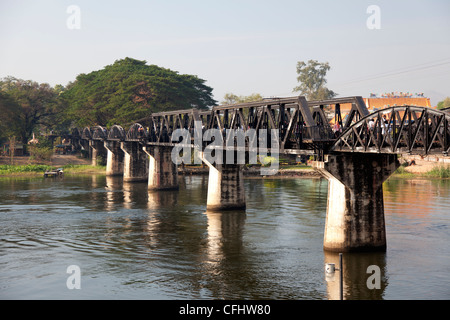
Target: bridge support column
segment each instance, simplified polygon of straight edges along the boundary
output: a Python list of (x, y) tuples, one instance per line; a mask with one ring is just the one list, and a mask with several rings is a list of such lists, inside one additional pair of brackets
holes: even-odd
[(98, 164), (103, 164), (105, 160), (106, 154), (106, 150), (104, 144), (104, 142), (99, 140), (90, 140), (89, 145), (90, 143), (91, 152), (92, 156), (91, 161), (92, 159), (92, 165), (95, 166)]
[(159, 146), (151, 147), (145, 146), (144, 150), (149, 156), (148, 190), (175, 190), (179, 188), (178, 180), (178, 176), (177, 165), (173, 162), (171, 157), (172, 147), (165, 147)]
[(121, 148), (124, 152), (124, 167), (123, 178), (124, 182), (136, 182), (147, 181), (148, 177), (148, 158), (147, 154), (143, 150), (142, 145), (138, 142), (121, 142)]
[(79, 141), (79, 145), (84, 152), (84, 156), (90, 159), (92, 158), (92, 150), (91, 152), (90, 144), (89, 140), (81, 139)]
[(123, 175), (124, 171), (124, 152), (121, 148), (120, 141), (104, 141), (104, 145), (107, 150), (106, 173), (107, 176)]
[(327, 155), (324, 162), (317, 162), (313, 165), (320, 173), (328, 179), (328, 200), (324, 239), (324, 249), (328, 251), (345, 252), (370, 251), (386, 251), (386, 238), (382, 184), (399, 166), (397, 155), (387, 154), (346, 153), (337, 155)]
[(232, 210), (240, 210), (246, 208), (244, 184), (243, 171), (243, 165), (233, 164), (227, 164), (213, 165), (204, 160), (209, 168), (208, 193), (207, 196), (207, 210), (211, 211)]
[(75, 152), (80, 151), (81, 148), (80, 139), (76, 138), (72, 138), (71, 137), (70, 142), (72, 148), (72, 152)]

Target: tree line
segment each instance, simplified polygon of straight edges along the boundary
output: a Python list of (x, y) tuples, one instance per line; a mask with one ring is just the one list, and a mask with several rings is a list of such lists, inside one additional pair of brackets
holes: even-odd
[[(0, 144), (13, 137), (17, 141), (25, 144), (36, 134), (53, 131), (60, 134), (69, 133), (70, 128), (100, 125), (107, 127), (117, 124), (126, 124), (146, 117), (152, 113), (156, 112), (195, 108), (205, 110), (217, 104), (212, 95), (212, 88), (206, 85), (206, 81), (194, 75), (183, 74), (142, 61), (130, 58), (125, 58), (114, 62), (100, 70), (79, 74), (74, 81), (64, 86), (59, 84), (52, 87), (46, 83), (40, 83), (30, 80), (24, 80), (9, 76), (0, 80)], [(326, 87), (326, 74), (330, 67), (328, 63), (321, 63), (310, 59), (307, 63), (301, 61), (297, 63), (297, 70), (299, 86), (292, 90), (311, 100), (328, 99), (337, 95)], [(262, 100), (261, 94), (255, 93), (248, 96), (240, 96), (227, 92), (221, 104), (231, 104)]]
[(217, 103), (212, 96), (212, 88), (206, 85), (206, 81), (194, 75), (183, 74), (138, 60), (130, 58), (125, 58), (105, 67), (100, 70), (78, 75), (74, 81), (69, 83), (65, 86), (61, 85), (51, 86), (49, 84), (15, 78), (10, 76), (0, 80), (0, 142), (4, 142), (10, 137), (14, 136), (19, 141), (25, 144), (31, 139), (33, 132), (39, 131), (43, 132), (52, 130), (59, 133), (67, 133), (71, 127), (81, 127), (99, 125), (108, 127), (115, 124), (124, 124), (147, 116), (151, 113), (155, 112), (194, 108), (207, 109)]

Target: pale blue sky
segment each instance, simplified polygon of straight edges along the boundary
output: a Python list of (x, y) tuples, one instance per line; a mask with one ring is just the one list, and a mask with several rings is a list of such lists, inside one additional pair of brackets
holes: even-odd
[[(212, 87), (215, 99), (221, 101), (225, 93), (230, 92), (240, 95), (259, 93), (266, 97), (297, 95), (291, 91), (296, 85), (296, 62), (312, 59), (329, 62), (332, 68), (327, 75), (328, 87), (342, 96), (359, 95), (366, 97), (372, 92), (379, 93), (395, 91), (423, 92), (431, 98), (434, 105), (441, 99), (450, 95), (450, 0), (413, 1), (393, 0), (388, 1), (364, 0), (268, 1), (264, 0), (190, 1), (173, 0), (157, 1), (131, 0), (126, 1), (42, 0), (0, 0), (0, 77), (10, 76), (42, 82), (65, 85), (79, 74), (94, 71), (125, 57), (138, 59), (183, 73), (199, 75)], [(381, 30), (367, 29), (366, 22), (370, 15), (366, 12), (368, 5), (379, 5), (381, 12)], [(70, 15), (66, 11), (69, 5), (79, 6), (81, 14), (81, 30), (70, 30), (65, 23)]]

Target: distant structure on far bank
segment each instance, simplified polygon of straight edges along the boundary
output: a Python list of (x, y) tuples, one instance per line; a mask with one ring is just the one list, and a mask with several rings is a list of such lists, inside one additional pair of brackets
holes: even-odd
[(369, 98), (364, 98), (364, 101), (367, 107), (370, 111), (374, 111), (390, 107), (397, 106), (407, 105), (414, 106), (432, 107), (430, 102), (430, 98), (425, 97), (423, 93), (418, 93), (412, 94), (408, 92), (406, 93), (401, 92), (397, 93), (393, 92), (391, 93), (387, 93), (379, 95), (371, 93)]
[[(423, 107), (436, 108), (431, 106), (430, 98), (425, 97), (423, 93), (417, 93), (413, 94), (400, 92), (392, 92), (379, 95), (371, 93), (369, 98), (363, 98), (367, 108), (371, 113), (379, 110), (391, 107), (398, 106), (408, 105), (409, 106), (418, 106)], [(341, 115), (344, 120), (352, 108), (352, 104), (340, 104)], [(328, 114), (329, 119), (331, 124), (334, 124), (336, 121), (335, 115), (331, 114)]]

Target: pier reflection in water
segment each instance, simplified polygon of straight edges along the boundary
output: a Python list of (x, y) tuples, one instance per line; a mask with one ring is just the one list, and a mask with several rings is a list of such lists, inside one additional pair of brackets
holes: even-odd
[[(322, 250), (327, 197), (327, 181), (322, 179), (245, 179), (247, 211), (205, 212), (208, 176), (186, 176), (180, 178), (180, 191), (149, 192), (145, 183), (123, 183), (120, 177), (91, 176), (69, 177), (58, 180), (31, 178), (0, 179), (0, 223), (2, 230), (0, 237), (1, 298), (28, 299), (40, 298), (167, 299), (339, 299), (339, 271), (330, 276), (324, 273), (324, 263), (334, 263), (339, 267), (339, 253), (326, 253)], [(445, 250), (449, 241), (450, 183), (445, 181), (412, 181), (390, 179), (385, 186), (385, 198), (388, 252), (372, 254), (343, 254), (344, 299), (448, 299), (449, 254)], [(77, 291), (66, 289), (66, 267), (72, 264), (79, 265), (82, 271), (82, 289)], [(367, 288), (368, 268), (371, 264), (380, 268), (381, 289), (371, 290)]]
[[(388, 279), (386, 275), (386, 253), (347, 253), (343, 255), (343, 300), (378, 300), (383, 299), (387, 285), (388, 287)], [(325, 263), (334, 263), (337, 270), (333, 273), (325, 273), (325, 279), (327, 283), (327, 297), (331, 300), (340, 300), (340, 286), (339, 253), (330, 252), (324, 251), (324, 255)], [(372, 286), (375, 282), (370, 279), (371, 275), (375, 275), (369, 266), (376, 266), (379, 270), (379, 289), (369, 289), (367, 283), (368, 279)]]

